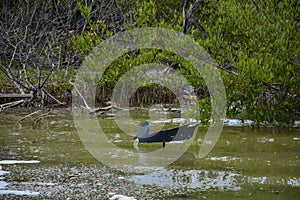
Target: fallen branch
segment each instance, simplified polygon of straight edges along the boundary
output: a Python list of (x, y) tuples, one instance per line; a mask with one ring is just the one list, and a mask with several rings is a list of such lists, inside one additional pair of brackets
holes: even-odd
[(78, 94), (79, 94), (85, 105), (85, 108), (91, 112), (92, 112), (91, 106), (90, 108), (84, 97), (81, 93), (76, 86), (76, 85), (71, 82), (68, 82), (72, 85), (73, 85), (74, 88)]
[(19, 101), (15, 101), (13, 102), (7, 103), (0, 105), (0, 112), (6, 109), (17, 106), (23, 103), (25, 101), (23, 100), (17, 100)]
[(97, 108), (90, 112), (90, 114), (92, 114), (102, 111), (107, 111), (111, 109), (112, 109), (113, 106), (111, 104), (110, 106), (99, 108)]
[(34, 122), (32, 123), (36, 124), (46, 117), (47, 117), (50, 112), (51, 111), (48, 112), (43, 114), (34, 119)]
[(31, 98), (32, 96), (32, 94), (6, 94), (0, 93), (0, 98)]
[(66, 103), (62, 102), (57, 99), (52, 95), (44, 88), (43, 87), (43, 91), (51, 98), (61, 105), (66, 105)]
[(36, 111), (27, 115), (23, 117), (19, 120), (18, 119), (18, 123), (22, 123), (22, 121), (29, 117), (39, 113), (41, 112), (41, 110), (37, 110), (39, 111)]
[(107, 111), (113, 109), (121, 111), (124, 109), (114, 106), (115, 105), (110, 105), (110, 106), (98, 108), (95, 109), (91, 112), (89, 113), (92, 114), (102, 111)]

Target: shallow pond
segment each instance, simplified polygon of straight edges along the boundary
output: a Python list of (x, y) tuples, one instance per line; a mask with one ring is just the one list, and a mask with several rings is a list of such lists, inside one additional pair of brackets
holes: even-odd
[[(200, 126), (194, 139), (188, 149), (177, 160), (167, 167), (154, 167), (136, 166), (134, 171), (129, 172), (111, 168), (106, 166), (92, 156), (85, 147), (77, 134), (71, 111), (66, 109), (51, 110), (47, 116), (38, 120), (27, 118), (21, 124), (17, 121), (31, 111), (17, 110), (4, 111), (0, 115), (0, 199), (7, 199), (162, 199), (297, 199), (300, 195), (300, 128), (253, 128), (249, 126), (241, 126), (233, 121), (227, 122), (229, 126), (225, 126), (217, 143), (211, 152), (204, 158), (198, 158), (197, 153), (202, 140), (207, 128)], [(132, 144), (132, 136), (127, 135), (120, 130), (112, 118), (98, 118), (98, 121), (110, 141), (126, 152), (136, 151)], [(170, 127), (176, 127), (180, 118), (179, 114), (167, 114), (160, 120), (152, 121), (153, 130), (159, 126)], [(146, 110), (131, 111), (132, 118), (140, 122), (149, 117)], [(143, 144), (140, 148), (152, 151), (161, 147), (160, 144)], [(181, 143), (176, 144), (180, 149)]]

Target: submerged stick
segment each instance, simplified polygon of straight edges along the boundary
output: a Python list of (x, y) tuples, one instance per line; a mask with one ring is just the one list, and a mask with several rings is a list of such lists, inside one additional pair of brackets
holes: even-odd
[(27, 115), (23, 117), (19, 120), (18, 119), (18, 123), (22, 123), (22, 121), (29, 117), (39, 113), (41, 112), (41, 110), (37, 110), (39, 111), (36, 111)]
[(36, 118), (35, 118), (33, 123), (36, 124), (46, 117), (47, 117), (50, 112), (49, 110), (48, 112), (41, 115)]

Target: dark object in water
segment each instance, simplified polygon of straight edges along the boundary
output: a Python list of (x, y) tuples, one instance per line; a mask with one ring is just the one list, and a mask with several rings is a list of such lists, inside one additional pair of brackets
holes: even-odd
[(136, 146), (140, 143), (148, 143), (161, 142), (163, 143), (163, 147), (165, 146), (165, 142), (178, 141), (187, 140), (193, 137), (195, 130), (198, 125), (199, 124), (190, 125), (190, 124), (179, 127), (174, 128), (165, 130), (161, 130), (161, 131), (149, 134), (150, 130), (149, 123), (150, 122), (146, 121), (141, 125), (141, 127), (136, 137), (135, 136), (134, 146)]

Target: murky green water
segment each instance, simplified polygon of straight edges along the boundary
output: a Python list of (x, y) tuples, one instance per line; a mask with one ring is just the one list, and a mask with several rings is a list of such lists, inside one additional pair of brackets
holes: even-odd
[[(168, 167), (146, 169), (141, 167), (139, 172), (126, 173), (106, 167), (94, 158), (84, 147), (75, 129), (71, 111), (57, 109), (50, 112), (47, 116), (37, 123), (31, 118), (25, 119), (21, 125), (17, 121), (30, 112), (19, 110), (5, 111), (0, 114), (0, 198), (40, 199), (51, 198), (58, 199), (75, 198), (101, 199), (116, 198), (118, 194), (137, 199), (297, 199), (300, 195), (300, 128), (264, 128), (254, 129), (250, 127), (225, 127), (217, 144), (207, 157), (200, 159), (196, 156), (206, 131), (206, 127), (199, 127), (195, 139), (189, 149), (181, 157)], [(110, 140), (124, 150), (135, 151), (131, 140), (132, 136), (125, 135), (117, 126), (113, 119), (98, 118), (101, 126)], [(142, 121), (148, 117), (147, 111), (133, 111), (131, 116), (138, 121)], [(156, 121), (155, 126), (162, 126), (165, 120), (171, 118), (178, 119), (179, 115), (166, 115), (164, 119)], [(149, 150), (160, 148), (160, 144), (145, 144), (141, 146)], [(173, 127), (177, 125), (176, 120), (166, 123), (164, 127)]]

